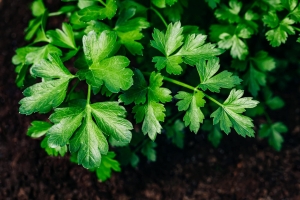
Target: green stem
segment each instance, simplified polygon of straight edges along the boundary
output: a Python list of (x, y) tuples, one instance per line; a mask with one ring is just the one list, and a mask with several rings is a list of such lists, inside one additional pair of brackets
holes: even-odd
[(87, 98), (87, 105), (91, 104), (90, 103), (91, 93), (91, 87), (92, 89), (91, 85), (88, 85), (88, 89)]
[(66, 101), (68, 101), (70, 97), (71, 94), (78, 85), (80, 81), (81, 80), (77, 80), (77, 81), (73, 86), (69, 92), (69, 93), (66, 98)]
[(272, 124), (272, 121), (267, 112), (264, 112), (264, 114), (267, 120), (268, 124)]
[[(205, 96), (207, 98), (218, 105), (222, 107), (223, 107), (223, 104), (217, 101), (217, 100), (210, 96), (206, 94), (202, 91), (198, 89), (197, 88), (187, 84), (174, 79), (162, 76), (164, 80), (169, 82), (186, 88), (194, 91), (195, 92), (202, 92)], [(150, 74), (151, 73), (145, 72), (143, 72), (143, 74), (149, 76)]]
[(294, 27), (293, 28), (299, 32), (300, 32), (300, 28)]
[(212, 97), (208, 95), (203, 92), (203, 93), (205, 96), (207, 98), (221, 107), (223, 107), (223, 104), (222, 104)]
[(59, 11), (57, 12), (53, 12), (48, 14), (49, 17), (56, 16), (63, 14), (64, 13)]
[(167, 23), (161, 14), (158, 12), (160, 11), (158, 11), (153, 7), (151, 5), (150, 9), (154, 11), (157, 16), (159, 17), (166, 27), (167, 29), (168, 25)]
[(185, 83), (166, 77), (163, 77), (163, 79), (174, 84), (181, 86), (194, 91), (197, 91), (198, 89)]
[(106, 4), (101, 0), (98, 1), (102, 4), (102, 5), (106, 7)]

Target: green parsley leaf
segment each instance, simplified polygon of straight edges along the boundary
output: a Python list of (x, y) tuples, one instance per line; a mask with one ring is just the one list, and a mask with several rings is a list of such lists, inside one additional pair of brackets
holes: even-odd
[(60, 56), (62, 55), (62, 51), (58, 48), (50, 44), (49, 44), (42, 47), (32, 47), (32, 49), (27, 53), (25, 58), (26, 64), (37, 64), (42, 60), (47, 58), (49, 54), (56, 54)]
[(133, 73), (130, 69), (126, 68), (130, 62), (127, 57), (121, 56), (115, 56), (111, 57), (115, 52), (118, 48), (118, 43), (116, 42), (117, 36), (115, 32), (108, 31), (104, 31), (99, 35), (93, 31), (91, 31), (87, 35), (83, 37), (83, 48), (86, 60), (89, 67), (88, 69), (80, 69), (77, 74), (78, 74), (81, 80), (86, 79), (87, 83), (95, 87), (99, 87), (104, 84), (107, 89), (115, 94), (121, 90), (128, 90), (133, 83), (133, 78), (132, 80)]
[(90, 112), (91, 112), (91, 108), (87, 106), (86, 111), (86, 116), (83, 120), (82, 124), (76, 132), (70, 141), (70, 151), (72, 154), (77, 152), (77, 158), (78, 164), (82, 164), (86, 168), (94, 168), (100, 166), (101, 160), (101, 154), (107, 154), (108, 150), (108, 144), (106, 139), (102, 131), (100, 130), (92, 119)]
[(209, 43), (205, 44), (204, 44), (207, 37), (206, 35), (198, 34), (192, 34), (187, 36), (183, 46), (182, 47), (175, 55), (179, 55), (182, 56), (185, 63), (193, 66), (194, 65), (200, 60), (205, 59), (207, 60), (223, 53), (224, 51), (214, 47), (217, 45)]
[(44, 150), (45, 148), (46, 153), (50, 156), (57, 156), (59, 155), (63, 157), (66, 153), (68, 149), (67, 146), (68, 145), (65, 145), (61, 147), (52, 148), (48, 146), (47, 139), (48, 141), (48, 137), (46, 137), (42, 140), (41, 145), (41, 146)]
[(213, 117), (213, 123), (214, 125), (220, 123), (220, 127), (222, 131), (224, 131), (227, 135), (231, 131), (230, 128), (233, 127), (238, 134), (244, 137), (249, 136), (249, 137), (253, 137), (254, 136), (254, 132), (252, 128), (254, 126), (252, 122), (251, 118), (241, 115), (241, 113), (245, 112), (245, 108), (252, 108), (256, 106), (259, 102), (254, 100), (253, 101), (251, 97), (245, 97), (241, 98), (244, 92), (243, 90), (238, 90), (232, 89), (228, 97), (222, 105), (222, 106), (217, 109), (216, 111), (211, 114), (211, 117)]
[(221, 0), (205, 0), (208, 4), (209, 7), (213, 9), (215, 9), (217, 6), (218, 3), (219, 5), (220, 1)]
[(270, 30), (266, 32), (266, 35), (268, 42), (269, 40), (272, 47), (277, 47), (286, 42), (288, 35), (288, 34), (293, 35), (295, 34), (295, 30), (294, 29), (291, 25), (295, 23), (295, 21), (289, 18), (286, 18), (282, 20), (277, 28), (273, 29)]
[(223, 4), (221, 4), (219, 9), (216, 9), (215, 14), (216, 17), (221, 20), (226, 20), (230, 23), (237, 23), (240, 21), (239, 12), (240, 12), (242, 7), (242, 3), (237, 0), (230, 0), (229, 3), (229, 7)]
[[(146, 134), (148, 133), (149, 137), (153, 140), (155, 140), (157, 133), (160, 134), (162, 128), (159, 122), (162, 121), (163, 123), (165, 116), (165, 109), (164, 105), (159, 103), (160, 102), (164, 103), (171, 101), (172, 97), (170, 94), (171, 92), (169, 89), (161, 87), (163, 83), (163, 77), (159, 74), (151, 73), (150, 78), (149, 84), (148, 88), (145, 84), (144, 78), (140, 72), (137, 72), (135, 80), (138, 80), (134, 86), (127, 91), (124, 92), (119, 98), (127, 104), (134, 102), (138, 104), (133, 107), (133, 113), (135, 113), (135, 118), (137, 123), (142, 122), (143, 120), (142, 129), (143, 133)], [(146, 102), (146, 94), (148, 98)]]
[(151, 0), (151, 3), (160, 8), (165, 8), (167, 4), (168, 5), (171, 6), (179, 0)]
[(268, 14), (263, 16), (262, 20), (264, 23), (266, 25), (271, 28), (276, 28), (279, 24), (279, 19), (275, 11), (272, 11), (268, 12)]
[(48, 12), (46, 11), (44, 11), (42, 15), (38, 16), (35, 18), (29, 21), (28, 27), (26, 28), (25, 33), (26, 31), (25, 40), (27, 40), (28, 41), (32, 39), (39, 29), (40, 28), (42, 28), (44, 31), (45, 22), (48, 16)]
[(54, 30), (47, 31), (47, 33), (46, 33), (50, 40), (50, 43), (57, 46), (65, 48), (76, 49), (77, 49), (72, 28), (69, 24), (65, 23), (63, 23), (62, 27), (62, 31), (58, 29)]
[(281, 122), (276, 122), (278, 123), (270, 124), (262, 124), (259, 131), (259, 137), (263, 138), (268, 137), (268, 141), (269, 143), (275, 150), (280, 151), (281, 147), (282, 149), (282, 144), (284, 140), (284, 139), (281, 134), (284, 133), (286, 133), (288, 130), (286, 126)]
[(231, 35), (227, 33), (224, 33), (219, 36), (221, 40), (218, 42), (218, 46), (221, 48), (226, 49), (230, 49), (231, 47), (230, 53), (233, 58), (237, 58), (240, 60), (244, 60), (249, 53), (248, 51), (248, 47), (244, 42), (244, 41), (240, 39), (237, 35)]
[(203, 100), (204, 94), (201, 92), (196, 92), (193, 94), (181, 91), (174, 97), (181, 100), (177, 102), (178, 110), (181, 111), (186, 111), (186, 113), (184, 116), (183, 120), (185, 123), (185, 127), (189, 126), (190, 130), (196, 133), (199, 131), (200, 125), (203, 122), (204, 116), (199, 107), (203, 107), (205, 103), (206, 103), (204, 99)]
[(119, 97), (125, 105), (127, 105), (134, 102), (136, 104), (144, 104), (146, 101), (147, 94), (148, 92), (148, 88), (147, 83), (141, 71), (137, 69), (135, 69), (134, 72), (133, 81), (134, 83), (132, 87), (122, 94)]
[(59, 108), (55, 109), (55, 112), (50, 116), (49, 120), (55, 124), (49, 129), (48, 133), (48, 137), (49, 135), (48, 143), (50, 147), (54, 148), (68, 144), (71, 137), (81, 124), (82, 124), (82, 120), (84, 116), (84, 107), (80, 106), (73, 106), (75, 107)]
[[(207, 37), (205, 35), (199, 34), (198, 35), (194, 34), (188, 35), (184, 43), (183, 42), (184, 37), (182, 33), (183, 29), (180, 22), (173, 23), (169, 24), (167, 30), (165, 34), (157, 29), (154, 29), (153, 38), (154, 40), (151, 41), (151, 46), (155, 48), (165, 55), (165, 57), (155, 56), (152, 61), (156, 62), (155, 67), (160, 70), (166, 67), (167, 73), (177, 75), (182, 72), (182, 68), (180, 65), (183, 61), (187, 64), (191, 65), (195, 65), (200, 59), (208, 59), (217, 55), (220, 55), (223, 51), (219, 49), (215, 49), (215, 45), (208, 43), (204, 44)], [(171, 56), (179, 47), (181, 47), (178, 52)]]
[(227, 88), (229, 89), (237, 85), (242, 81), (239, 77), (235, 76), (232, 76), (232, 73), (225, 70), (220, 73), (216, 75), (215, 75), (217, 71), (218, 71), (220, 67), (218, 58), (212, 58), (207, 61), (207, 62), (203, 60), (198, 62), (198, 64), (196, 65), (198, 73), (200, 77), (200, 82), (199, 87), (203, 90), (209, 89), (210, 91), (215, 92), (220, 92), (220, 88)]
[(66, 92), (70, 79), (74, 78), (74, 77), (63, 64), (60, 59), (58, 55), (54, 54), (49, 54), (48, 57), (49, 61), (47, 60), (42, 60), (39, 65), (34, 65), (31, 69), (32, 75), (39, 77), (53, 79), (39, 83), (38, 83), (26, 89), (25, 89), (23, 93), (26, 97), (21, 100), (20, 103), (21, 105), (19, 109), (20, 113), (29, 115), (35, 112), (45, 113), (50, 111), (51, 109), (60, 105), (63, 101), (66, 95)]
[(252, 64), (250, 64), (250, 68), (246, 74), (244, 78), (244, 81), (245, 85), (248, 85), (248, 89), (253, 96), (257, 96), (259, 89), (260, 91), (260, 86), (265, 86), (266, 84), (266, 74), (262, 72), (255, 69)]
[(182, 34), (183, 30), (183, 29), (180, 22), (176, 22), (178, 23), (170, 24), (169, 24), (167, 29), (166, 34), (165, 34), (157, 29), (154, 29), (153, 38), (154, 40), (151, 41), (151, 45), (155, 48), (157, 49), (166, 56), (168, 57), (169, 56), (184, 43), (182, 42), (184, 38)]
[(107, 0), (103, 8), (103, 6), (94, 5), (88, 6), (79, 11), (78, 14), (81, 16), (80, 20), (86, 22), (93, 20), (102, 20), (106, 18), (111, 19), (115, 16), (117, 9), (117, 5), (116, 0)]
[(293, 11), (296, 7), (298, 4), (298, 0), (282, 0), (281, 2), (286, 9), (290, 11)]
[[(78, 4), (77, 4), (80, 9), (82, 9), (96, 4), (98, 2), (94, 0), (78, 0)], [(74, 0), (61, 0), (64, 1), (68, 1), (66, 2), (72, 1)]]
[(112, 170), (117, 171), (115, 172), (119, 172), (121, 171), (120, 164), (117, 160), (114, 159), (116, 155), (114, 152), (108, 152), (107, 155), (103, 155), (102, 158), (101, 164), (100, 165), (96, 170), (96, 174), (98, 179), (103, 182), (107, 180), (107, 179), (111, 177)]
[(144, 156), (146, 156), (148, 160), (153, 162), (156, 161), (156, 152), (155, 148), (157, 145), (155, 142), (151, 141), (148, 142), (142, 147), (141, 152)]
[(125, 143), (129, 143), (131, 139), (131, 134), (130, 130), (134, 129), (133, 128), (131, 123), (125, 119), (126, 110), (123, 107), (119, 106), (117, 102), (107, 102), (103, 103), (96, 103), (91, 105), (92, 110), (92, 114), (96, 121), (99, 128), (105, 133), (109, 135), (115, 139), (116, 140)]
[(32, 3), (31, 7), (32, 15), (36, 17), (38, 17), (42, 15), (43, 15), (46, 10), (45, 6), (43, 2), (43, 0), (36, 0)]
[(76, 104), (70, 107), (56, 109), (54, 114), (50, 115), (50, 119), (55, 125), (50, 128), (47, 134), (49, 135), (48, 143), (50, 147), (55, 148), (70, 143), (70, 149), (71, 153), (78, 152), (78, 164), (82, 164), (86, 168), (92, 168), (99, 167), (101, 160), (101, 154), (106, 154), (108, 150), (108, 143), (105, 135), (113, 137), (117, 141), (129, 143), (131, 139), (131, 134), (130, 130), (133, 128), (130, 122), (124, 119), (126, 111), (123, 107), (119, 106), (117, 102), (102, 102), (89, 105), (85, 105), (85, 101), (79, 104)]
[(143, 48), (142, 44), (135, 40), (139, 40), (143, 38), (143, 33), (142, 35), (141, 30), (149, 27), (150, 23), (146, 21), (146, 19), (142, 17), (132, 18), (136, 13), (137, 9), (133, 7), (130, 7), (130, 8), (122, 10), (118, 19), (116, 23), (116, 25), (114, 29), (117, 33), (117, 34), (120, 39), (120, 43), (124, 45), (128, 50), (131, 54), (136, 55), (134, 54), (142, 55), (142, 52)]
[(53, 125), (47, 122), (41, 121), (33, 121), (32, 123), (31, 121), (31, 126), (28, 128), (27, 135), (33, 138), (38, 138), (46, 134), (46, 133), (51, 127)]
[(181, 19), (182, 14), (183, 14), (185, 3), (182, 3), (182, 1), (183, 0), (179, 1), (173, 5), (172, 6), (168, 6), (164, 8), (163, 13), (168, 17), (169, 21), (174, 22), (180, 21)]

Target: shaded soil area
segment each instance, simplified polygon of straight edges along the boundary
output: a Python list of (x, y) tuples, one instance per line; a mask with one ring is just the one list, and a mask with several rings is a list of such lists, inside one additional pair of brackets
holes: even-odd
[[(284, 136), (286, 141), (281, 152), (275, 152), (267, 145), (267, 141), (256, 138), (242, 138), (233, 133), (224, 137), (219, 148), (214, 149), (207, 140), (206, 134), (188, 135), (184, 150), (179, 150), (164, 140), (164, 136), (159, 137), (159, 145), (157, 149), (157, 162), (153, 163), (142, 161), (138, 168), (124, 167), (121, 173), (114, 173), (112, 178), (104, 183), (97, 181), (95, 174), (91, 173), (80, 166), (69, 162), (69, 158), (57, 158), (49, 157), (40, 147), (40, 141), (31, 139), (26, 136), (26, 131), (31, 121), (42, 117), (38, 115), (27, 116), (18, 114), (18, 102), (22, 97), (21, 91), (16, 87), (14, 82), (15, 78), (14, 67), (10, 62), (16, 48), (25, 45), (24, 39), (24, 31), (31, 16), (28, 7), (30, 0), (0, 0), (0, 130), (0, 199), (111, 199), (123, 200), (132, 199), (162, 199), (166, 200), (183, 199), (187, 200), (200, 199), (300, 199), (300, 100), (299, 102), (300, 86), (299, 81), (295, 80), (290, 83), (295, 86), (281, 95), (287, 104), (284, 110), (273, 114), (272, 118), (284, 121), (289, 128), (289, 132)], [(259, 125), (260, 120), (256, 120), (254, 124)], [(52, 1), (47, 1), (50, 5)]]

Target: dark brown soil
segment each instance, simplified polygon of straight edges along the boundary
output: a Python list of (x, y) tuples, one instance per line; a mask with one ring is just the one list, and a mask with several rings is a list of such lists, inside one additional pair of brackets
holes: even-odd
[[(206, 134), (189, 135), (184, 150), (180, 150), (167, 143), (162, 139), (157, 151), (157, 162), (153, 163), (142, 162), (137, 169), (126, 167), (119, 173), (115, 173), (111, 179), (104, 183), (98, 182), (94, 174), (75, 164), (69, 162), (69, 158), (57, 158), (49, 157), (40, 147), (40, 141), (31, 139), (25, 135), (31, 120), (39, 118), (39, 115), (27, 116), (18, 114), (18, 102), (22, 97), (22, 93), (14, 84), (15, 76), (14, 67), (10, 62), (16, 48), (26, 44), (23, 40), (25, 28), (31, 16), (28, 8), (29, 0), (0, 0), (0, 142), (0, 199), (116, 199), (120, 200), (133, 199), (160, 199), (167, 200), (184, 199), (188, 200), (201, 199), (300, 199), (300, 125), (299, 121), (300, 111), (300, 100), (299, 102), (300, 86), (299, 81), (295, 80), (290, 83), (296, 85), (288, 91), (284, 91), (281, 95), (287, 103), (286, 107), (279, 114), (275, 113), (272, 117), (285, 122), (289, 126), (289, 131), (285, 136), (285, 142), (281, 152), (275, 152), (267, 144), (265, 140), (242, 138), (233, 134), (225, 136), (219, 148), (215, 149), (207, 142)], [(259, 125), (259, 120), (256, 120), (256, 125)]]

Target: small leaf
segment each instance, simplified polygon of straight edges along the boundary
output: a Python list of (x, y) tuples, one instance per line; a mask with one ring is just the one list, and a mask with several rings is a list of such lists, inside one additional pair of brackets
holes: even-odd
[(34, 121), (30, 124), (32, 125), (28, 128), (27, 135), (33, 138), (38, 138), (46, 134), (49, 129), (50, 127), (51, 129), (52, 124), (48, 123), (49, 122), (39, 121)]
[(102, 156), (102, 161), (100, 165), (96, 170), (96, 174), (98, 179), (103, 182), (107, 180), (107, 179), (111, 177), (112, 170), (117, 171), (115, 172), (119, 172), (121, 171), (120, 164), (117, 160), (114, 159), (116, 155), (114, 152), (108, 152), (107, 155)]
[(215, 92), (220, 92), (220, 88), (227, 88), (229, 89), (239, 84), (242, 80), (240, 79), (236, 76), (232, 76), (232, 73), (229, 72), (225, 70), (220, 73), (216, 75), (215, 75), (218, 70), (220, 69), (219, 60), (220, 59), (214, 58), (207, 60), (207, 64), (204, 60), (198, 62), (196, 66), (200, 77), (200, 82), (199, 87), (203, 90), (209, 89), (210, 91)]
[(223, 106), (218, 108), (216, 111), (211, 114), (211, 117), (213, 117), (213, 124), (215, 125), (219, 123), (220, 123), (220, 127), (227, 135), (231, 131), (230, 127), (233, 127), (238, 134), (244, 137), (246, 136), (253, 137), (254, 137), (254, 132), (252, 128), (254, 126), (252, 122), (251, 118), (241, 115), (241, 113), (245, 112), (245, 108), (252, 108), (256, 106), (259, 102), (254, 100), (253, 101), (251, 97), (245, 97), (241, 98), (243, 94), (243, 90), (238, 90), (232, 89), (228, 97), (223, 104)]
[(185, 127), (189, 126), (190, 130), (196, 133), (199, 131), (200, 125), (203, 122), (204, 116), (199, 107), (203, 107), (205, 103), (205, 100), (203, 99), (204, 95), (202, 92), (197, 92), (193, 94), (181, 91), (174, 97), (181, 100), (177, 102), (178, 110), (181, 111), (186, 111), (186, 113), (184, 116), (183, 120), (185, 123)]
[(54, 30), (47, 31), (47, 33), (46, 33), (50, 40), (50, 43), (60, 47), (73, 49), (77, 49), (72, 28), (69, 24), (63, 23), (62, 27), (62, 31), (58, 29)]

